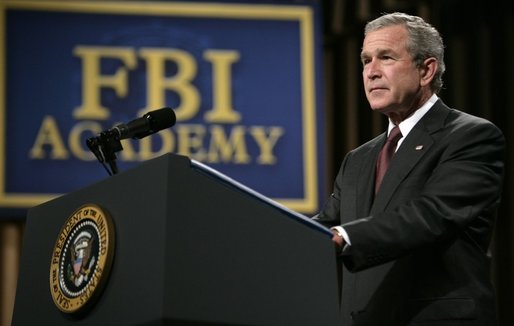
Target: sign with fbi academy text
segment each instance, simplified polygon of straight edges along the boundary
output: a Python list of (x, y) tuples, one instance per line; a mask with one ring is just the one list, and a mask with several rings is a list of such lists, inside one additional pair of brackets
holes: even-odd
[(171, 106), (178, 120), (174, 126), (139, 140), (122, 140), (123, 150), (116, 154), (120, 172), (168, 152), (184, 155), (211, 167), (294, 210), (305, 213), (316, 213), (325, 191), (322, 105), (320, 98), (320, 36), (319, 1), (228, 2), (166, 1), (89, 1), (5, 0), (0, 3), (0, 140), (0, 208), (26, 208), (44, 202), (58, 195), (74, 191), (109, 176), (86, 146), (87, 139), (120, 123), (126, 123), (150, 111)]

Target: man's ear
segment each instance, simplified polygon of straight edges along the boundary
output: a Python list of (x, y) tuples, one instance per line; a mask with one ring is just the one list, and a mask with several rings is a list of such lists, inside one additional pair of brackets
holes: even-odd
[(436, 59), (432, 57), (431, 57), (424, 60), (423, 63), (419, 69), (420, 69), (420, 82), (421, 86), (425, 86), (429, 84), (432, 80), (433, 79), (438, 67), (438, 63)]

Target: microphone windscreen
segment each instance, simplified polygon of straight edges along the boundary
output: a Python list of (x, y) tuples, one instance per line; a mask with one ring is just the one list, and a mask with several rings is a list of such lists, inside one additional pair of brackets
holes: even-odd
[(174, 125), (176, 121), (176, 116), (172, 108), (166, 107), (147, 113), (147, 117), (150, 122), (152, 130), (157, 131), (170, 127)]

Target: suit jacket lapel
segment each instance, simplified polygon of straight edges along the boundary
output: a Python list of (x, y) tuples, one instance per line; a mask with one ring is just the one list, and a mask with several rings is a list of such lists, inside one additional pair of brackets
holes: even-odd
[(373, 203), (376, 165), (376, 161), (379, 153), (386, 140), (387, 136), (385, 132), (374, 139), (370, 145), (369, 153), (364, 157), (368, 158), (361, 165), (359, 176), (360, 176), (359, 181), (357, 184), (357, 218), (368, 216)]
[(371, 210), (371, 214), (377, 211), (382, 211), (386, 207), (390, 200), (396, 189), (421, 159), (425, 153), (429, 151), (434, 142), (431, 134), (443, 127), (445, 118), (449, 112), (449, 108), (445, 106), (441, 100), (435, 103), (433, 108), (421, 119), (409, 133), (392, 159), (389, 168), (384, 177), (380, 190), (376, 195)]

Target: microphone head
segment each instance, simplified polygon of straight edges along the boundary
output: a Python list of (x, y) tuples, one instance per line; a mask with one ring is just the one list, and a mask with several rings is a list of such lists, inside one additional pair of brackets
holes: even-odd
[(174, 125), (176, 121), (176, 116), (173, 110), (169, 107), (165, 107), (154, 111), (148, 112), (144, 117), (149, 120), (150, 128), (155, 132), (163, 129), (168, 128)]
[(157, 110), (151, 111), (147, 113), (141, 118), (137, 120), (137, 127), (133, 128), (135, 132), (133, 134), (131, 138), (140, 139), (153, 134), (159, 131), (170, 127), (174, 125), (176, 121), (176, 117), (174, 112), (170, 107), (166, 107)]

